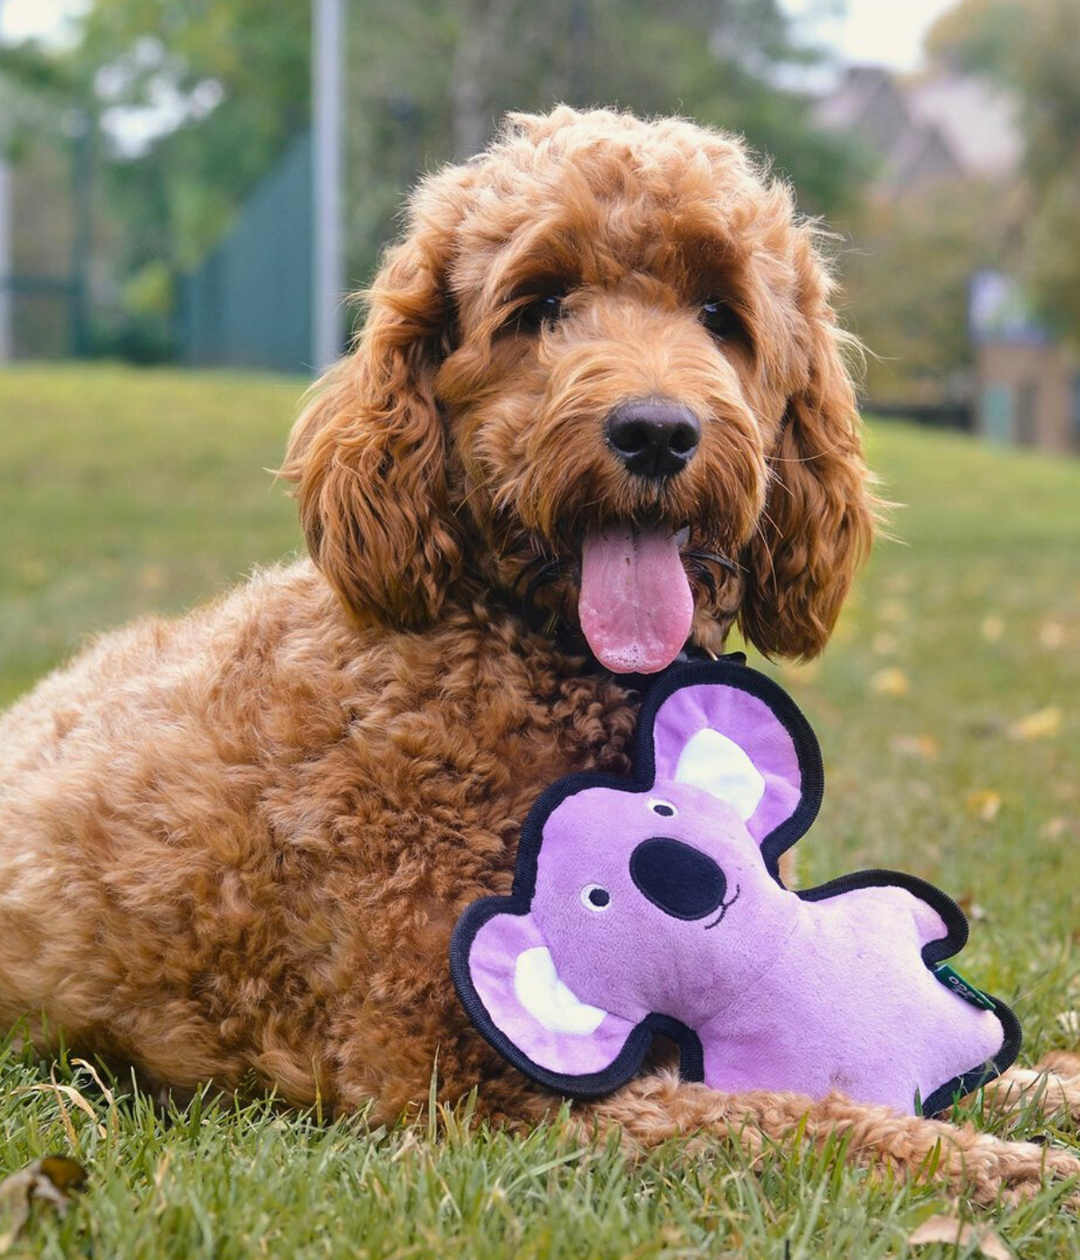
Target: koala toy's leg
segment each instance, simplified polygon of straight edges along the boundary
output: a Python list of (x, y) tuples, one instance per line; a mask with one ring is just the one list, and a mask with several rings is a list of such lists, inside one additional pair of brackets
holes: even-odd
[(1080, 1177), (1080, 1159), (1052, 1146), (1005, 1140), (977, 1131), (971, 1126), (903, 1116), (886, 1107), (857, 1104), (835, 1093), (818, 1102), (790, 1093), (724, 1094), (701, 1085), (682, 1082), (671, 1072), (640, 1078), (582, 1113), (582, 1120), (596, 1131), (620, 1130), (630, 1149), (647, 1149), (678, 1136), (739, 1144), (755, 1161), (765, 1158), (768, 1144), (789, 1142), (801, 1128), (803, 1139), (819, 1145), (831, 1137), (846, 1142), (846, 1159), (853, 1164), (890, 1171), (895, 1176), (937, 1184), (948, 1194), (963, 1195), (982, 1205), (1034, 1197), (1050, 1180)]

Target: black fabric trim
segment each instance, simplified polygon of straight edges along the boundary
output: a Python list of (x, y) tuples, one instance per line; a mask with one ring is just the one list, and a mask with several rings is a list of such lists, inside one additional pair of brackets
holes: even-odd
[(937, 1115), (951, 1107), (958, 1099), (978, 1089), (1003, 1073), (1014, 1063), (1021, 1049), (1023, 1037), (1021, 1024), (1012, 1009), (999, 999), (988, 994), (989, 999), (994, 1003), (993, 1012), (1002, 1024), (1004, 1031), (1003, 1045), (996, 1055), (986, 1064), (978, 1065), (940, 1086), (922, 1101), (922, 1114), (928, 1117)]
[[(861, 888), (893, 886), (901, 887), (927, 903), (940, 915), (946, 927), (946, 936), (929, 942), (922, 947), (921, 955), (928, 970), (959, 953), (967, 943), (969, 932), (966, 916), (954, 900), (935, 886), (913, 875), (882, 869), (872, 869), (847, 874), (810, 889), (796, 891), (800, 899), (809, 902), (823, 901)], [(1022, 1045), (1022, 1030), (1019, 1020), (1010, 1007), (993, 995), (983, 994), (993, 1003), (992, 1010), (1003, 1027), (1003, 1044), (997, 1054), (986, 1063), (978, 1065), (936, 1087), (921, 1103), (922, 1114), (927, 1117), (936, 1115), (950, 1107), (958, 1098), (979, 1088), (1003, 1073), (1015, 1062)]]

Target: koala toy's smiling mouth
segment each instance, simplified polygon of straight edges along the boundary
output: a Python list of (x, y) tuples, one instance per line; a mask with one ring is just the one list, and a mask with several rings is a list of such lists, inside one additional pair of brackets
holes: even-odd
[(727, 901), (722, 904), (719, 914), (715, 920), (705, 925), (705, 931), (717, 926), (722, 922), (729, 908), (738, 900), (741, 890), (741, 885), (736, 885), (735, 891), (732, 897)]

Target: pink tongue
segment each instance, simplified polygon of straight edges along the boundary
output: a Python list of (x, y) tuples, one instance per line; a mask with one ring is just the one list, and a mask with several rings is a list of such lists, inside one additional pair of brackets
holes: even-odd
[(596, 658), (615, 673), (656, 673), (672, 662), (684, 645), (692, 628), (693, 600), (675, 536), (664, 530), (628, 527), (590, 533), (584, 542), (579, 612), (581, 627)]

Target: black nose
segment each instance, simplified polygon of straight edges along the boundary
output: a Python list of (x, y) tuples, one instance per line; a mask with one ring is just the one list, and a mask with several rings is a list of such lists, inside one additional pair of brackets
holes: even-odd
[(699, 919), (717, 909), (723, 902), (726, 891), (726, 878), (719, 865), (700, 851), (680, 841), (667, 838), (652, 838), (639, 843), (630, 857), (630, 872), (632, 880), (645, 897), (671, 916), (687, 920)]
[(694, 455), (700, 441), (701, 431), (699, 420), (688, 409), (671, 401), (659, 400), (638, 400), (621, 404), (610, 413), (605, 424), (605, 437), (612, 450), (630, 472), (643, 476), (657, 478), (670, 476), (680, 471)]

